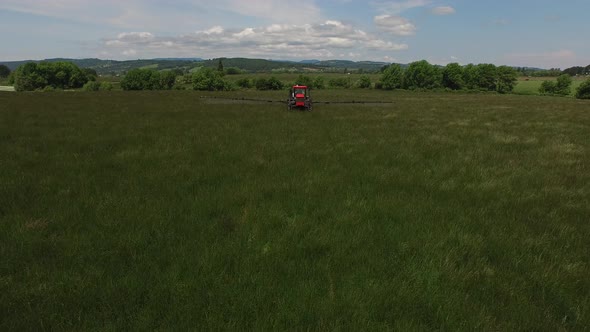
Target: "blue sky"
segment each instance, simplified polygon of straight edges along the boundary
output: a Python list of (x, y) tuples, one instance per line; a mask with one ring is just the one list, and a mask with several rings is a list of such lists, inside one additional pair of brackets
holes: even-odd
[(242, 57), (295, 60), (310, 59), (333, 59), (366, 60), (406, 63), (422, 59), (442, 65), (450, 62), (469, 63), (489, 63), (548, 68), (590, 64), (590, 0), (406, 0), (393, 1), (375, 0), (362, 1), (352, 0), (128, 0), (124, 1), (114, 0), (0, 0), (0, 28), (2, 32), (1, 60), (41, 59), (55, 57), (122, 59), (165, 57)]

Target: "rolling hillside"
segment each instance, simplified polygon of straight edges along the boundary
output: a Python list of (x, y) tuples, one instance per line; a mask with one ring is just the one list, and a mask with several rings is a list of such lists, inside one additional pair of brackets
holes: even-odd
[[(83, 68), (90, 68), (96, 70), (98, 74), (105, 75), (114, 75), (123, 74), (131, 69), (140, 68), (151, 68), (160, 70), (173, 69), (189, 70), (195, 67), (203, 66), (208, 67), (217, 67), (219, 59), (214, 59), (206, 60), (199, 58), (177, 58), (143, 59), (122, 61), (97, 59), (93, 58), (85, 59), (51, 58), (53, 59), (35, 60), (9, 61), (0, 63), (7, 65), (12, 71), (19, 67), (19, 66), (28, 62), (41, 62), (45, 61), (49, 62), (66, 61), (71, 62)], [(242, 58), (222, 58), (224, 68), (236, 67), (248, 72), (294, 71), (331, 71), (343, 69), (353, 70), (377, 71), (387, 63), (365, 61), (357, 62), (342, 60), (330, 60), (326, 61), (312, 60), (305, 60), (300, 62)]]

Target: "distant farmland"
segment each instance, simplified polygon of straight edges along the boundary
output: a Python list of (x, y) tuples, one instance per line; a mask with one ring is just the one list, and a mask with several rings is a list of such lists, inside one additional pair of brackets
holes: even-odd
[[(542, 77), (540, 78), (531, 78), (527, 79), (523, 78), (520, 78), (513, 92), (513, 93), (517, 94), (528, 95), (539, 95), (539, 89), (543, 81), (554, 81), (557, 79), (553, 77)], [(571, 92), (570, 96), (574, 96), (577, 88), (579, 87), (581, 83), (588, 79), (588, 77), (582, 77), (580, 78), (574, 78), (571, 88)]]
[[(318, 90), (314, 97), (317, 101), (378, 100), (392, 104), (318, 104), (313, 112), (287, 112), (283, 104), (200, 98), (204, 96), (242, 97), (243, 91), (213, 94), (188, 91), (67, 93), (1, 93), (0, 103), (0, 330), (391, 330), (540, 331), (583, 330), (590, 326), (590, 169), (590, 102), (566, 98), (484, 94), (387, 92), (378, 90)], [(285, 92), (251, 92), (253, 97), (283, 101)]]

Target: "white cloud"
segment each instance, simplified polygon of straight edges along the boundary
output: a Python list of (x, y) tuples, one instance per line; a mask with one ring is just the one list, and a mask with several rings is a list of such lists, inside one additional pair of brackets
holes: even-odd
[[(169, 2), (137, 0), (54, 0), (50, 1), (32, 0), (0, 0), (0, 9), (54, 18), (73, 24), (85, 23), (84, 29), (97, 32), (92, 36), (82, 37), (84, 43), (100, 34), (115, 35), (100, 41), (100, 47), (87, 46), (87, 51), (96, 54), (122, 55), (127, 57), (174, 56), (241, 56), (273, 58), (328, 58), (340, 54), (363, 54), (366, 58), (379, 59), (387, 52), (406, 50), (408, 46), (389, 37), (368, 33), (351, 24), (325, 17), (319, 5), (321, 0), (221, 0), (173, 0)], [(384, 20), (380, 26), (394, 35), (412, 35), (415, 28), (411, 22), (405, 21), (400, 27), (394, 27)], [(393, 2), (390, 7), (401, 10), (430, 3), (430, 0), (406, 0)], [(333, 2), (344, 4), (352, 0), (329, 0)], [(383, 5), (387, 2), (379, 0)]]
[(152, 33), (148, 32), (127, 32), (125, 33), (120, 33), (117, 37), (118, 40), (123, 41), (147, 41), (152, 40), (154, 39), (154, 35)]
[(122, 55), (129, 57), (134, 56), (137, 54), (137, 51), (133, 49), (127, 49), (129, 50), (124, 50), (122, 53)]
[(207, 30), (203, 31), (203, 33), (210, 35), (215, 34), (222, 34), (224, 31), (223, 27), (219, 26), (215, 26)]
[(409, 48), (408, 45), (404, 44), (396, 44), (388, 41), (378, 40), (372, 40), (366, 43), (366, 47), (370, 49), (380, 50), (384, 50), (397, 51), (406, 50)]
[(415, 8), (424, 7), (431, 4), (433, 0), (405, 0), (401, 1), (375, 1), (371, 2), (371, 5), (376, 8), (380, 11), (384, 13), (391, 14), (399, 14), (407, 10)]
[(374, 23), (380, 30), (391, 33), (395, 35), (403, 36), (407, 36), (414, 35), (416, 31), (416, 26), (412, 22), (405, 18), (399, 16), (385, 15), (382, 15), (374, 17)]
[(456, 12), (454, 8), (449, 6), (437, 6), (439, 7), (435, 7), (432, 9), (432, 13), (436, 15), (450, 15), (455, 13)]
[[(144, 56), (154, 56), (165, 54), (172, 56), (201, 56), (205, 57), (232, 56), (242, 56), (272, 58), (325, 58), (332, 57), (337, 54), (358, 54), (358, 50), (384, 52), (400, 51), (408, 49), (407, 45), (381, 39), (345, 23), (338, 21), (327, 21), (320, 24), (291, 25), (285, 24), (255, 28), (249, 27), (241, 29), (225, 29), (219, 26), (189, 34), (172, 37), (156, 36), (148, 32), (123, 33), (112, 39), (104, 40), (103, 45), (106, 51), (112, 51), (122, 53), (131, 49)], [(136, 54), (123, 54), (127, 56)]]
[[(148, 26), (153, 29), (157, 27), (163, 29), (181, 25), (188, 25), (205, 20), (211, 20), (210, 13), (222, 13), (251, 17), (273, 22), (292, 23), (311, 23), (322, 19), (321, 11), (314, 0), (297, 0), (296, 4), (290, 0), (186, 0), (176, 0), (169, 3), (165, 2), (137, 0), (103, 0), (99, 1), (91, 0), (53, 0), (49, 1), (31, 0), (1, 0), (0, 9), (63, 19), (71, 21), (99, 24), (107, 24), (111, 26), (129, 28), (138, 28)], [(294, 5), (297, 9), (294, 15)]]

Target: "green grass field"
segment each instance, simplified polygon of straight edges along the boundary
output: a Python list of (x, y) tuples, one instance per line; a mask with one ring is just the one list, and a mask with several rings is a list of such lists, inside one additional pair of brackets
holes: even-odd
[[(531, 78), (527, 81), (521, 77), (518, 82), (514, 89), (513, 93), (523, 95), (539, 95), (539, 89), (544, 81), (556, 81), (556, 78), (549, 77), (545, 78)], [(570, 96), (574, 96), (578, 87), (586, 80), (589, 78), (584, 77), (582, 78), (574, 78), (571, 87), (571, 92)]]
[[(501, 95), (338, 90), (317, 92), (315, 100), (391, 100), (392, 104), (316, 105), (314, 112), (286, 112), (284, 105), (199, 98), (205, 94), (193, 91), (68, 93), (0, 93), (0, 330), (352, 330), (575, 331), (590, 327), (590, 102), (566, 98)], [(285, 99), (284, 92), (255, 93), (262, 99)], [(212, 95), (240, 96), (241, 92)]]

